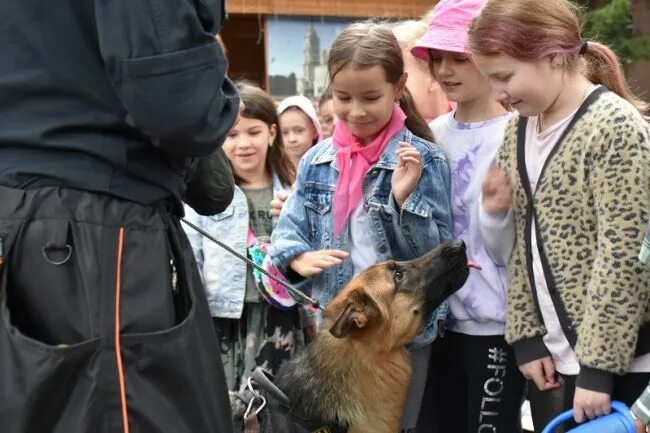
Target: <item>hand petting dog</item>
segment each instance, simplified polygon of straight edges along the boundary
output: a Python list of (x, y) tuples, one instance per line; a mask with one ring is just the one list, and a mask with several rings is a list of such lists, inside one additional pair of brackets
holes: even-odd
[(341, 250), (319, 250), (317, 251), (307, 251), (297, 256), (291, 261), (289, 266), (297, 273), (306, 278), (312, 277), (319, 274), (324, 270), (341, 264), (343, 260), (349, 256), (349, 253)]

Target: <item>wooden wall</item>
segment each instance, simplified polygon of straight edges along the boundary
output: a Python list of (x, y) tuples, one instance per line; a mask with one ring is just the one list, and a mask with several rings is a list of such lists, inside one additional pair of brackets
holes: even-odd
[(352, 17), (383, 17), (406, 18), (418, 18), (422, 16), (436, 4), (437, 0), (227, 0), (227, 13), (246, 14), (291, 15)]
[(243, 15), (231, 14), (220, 33), (228, 52), (229, 66), (228, 76), (234, 80), (244, 79), (252, 82), (263, 88), (267, 89), (266, 52), (266, 46), (265, 29), (266, 17), (254, 15)]

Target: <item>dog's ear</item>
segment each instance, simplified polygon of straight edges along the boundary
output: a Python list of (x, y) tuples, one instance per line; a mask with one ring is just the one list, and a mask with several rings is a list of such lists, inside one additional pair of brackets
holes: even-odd
[(345, 301), (342, 311), (330, 329), (330, 333), (337, 338), (344, 338), (353, 327), (359, 329), (365, 327), (370, 320), (378, 313), (377, 308), (374, 301), (367, 295), (363, 289), (354, 289), (348, 296)]

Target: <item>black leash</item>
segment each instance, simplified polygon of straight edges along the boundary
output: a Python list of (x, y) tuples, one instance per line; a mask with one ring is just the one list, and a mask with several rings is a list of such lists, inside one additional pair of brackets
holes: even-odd
[(284, 287), (293, 295), (300, 298), (305, 302), (315, 308), (324, 311), (324, 308), (313, 298), (309, 297), (293, 286), (277, 278), (251, 260), (235, 251), (229, 246), (220, 241), (208, 232), (183, 218), (182, 217), (181, 221), (204, 236), (238, 258), (244, 261), (277, 283)]

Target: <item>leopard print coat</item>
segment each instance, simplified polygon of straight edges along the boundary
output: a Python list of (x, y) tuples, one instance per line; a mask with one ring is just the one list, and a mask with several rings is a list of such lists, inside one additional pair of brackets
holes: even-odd
[(602, 87), (593, 92), (579, 109), (560, 142), (552, 152), (540, 177), (535, 194), (529, 200), (528, 183), (524, 158), (525, 118), (514, 115), (507, 126), (503, 145), (497, 154), (497, 161), (508, 173), (513, 183), (516, 242), (508, 265), (509, 285), (506, 318), (506, 340), (514, 345), (519, 364), (549, 355), (541, 339), (546, 332), (538, 305), (532, 275), (529, 228), (534, 213), (545, 276), (564, 332), (575, 351), (583, 373), (624, 374), (635, 354), (650, 353), (650, 268), (642, 266), (637, 257), (650, 213), (650, 127), (638, 111), (623, 99)]

